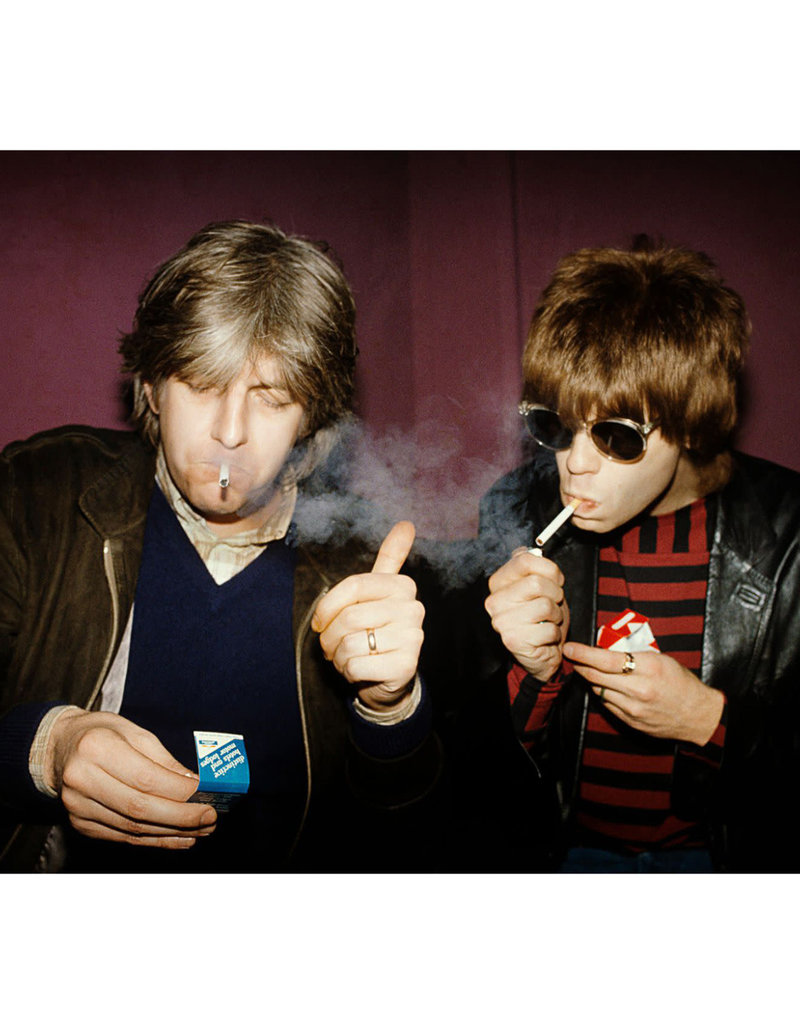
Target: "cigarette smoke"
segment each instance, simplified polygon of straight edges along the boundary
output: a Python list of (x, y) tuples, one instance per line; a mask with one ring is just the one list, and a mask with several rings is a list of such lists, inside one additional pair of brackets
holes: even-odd
[(405, 518), (413, 522), (418, 533), (412, 557), (423, 558), (446, 589), (467, 583), (486, 570), (486, 553), (480, 551), (476, 538), (480, 497), (501, 476), (518, 462), (520, 434), (517, 418), (505, 417), (493, 439), (498, 450), (492, 460), (464, 455), (457, 428), (429, 418), (409, 433), (395, 426), (379, 434), (355, 418), (340, 424), (332, 454), (301, 488), (294, 520), (301, 540), (337, 545), (356, 537), (375, 550), (393, 524)]

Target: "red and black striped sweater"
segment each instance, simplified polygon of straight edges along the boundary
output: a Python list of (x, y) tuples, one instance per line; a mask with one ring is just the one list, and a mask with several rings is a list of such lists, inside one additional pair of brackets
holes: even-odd
[[(647, 617), (660, 650), (696, 674), (700, 673), (709, 554), (713, 533), (712, 502), (701, 499), (675, 513), (648, 518), (627, 529), (613, 533), (600, 551), (597, 626), (611, 623), (628, 607)], [(670, 800), (676, 741), (655, 738), (626, 726), (590, 692), (589, 713), (580, 771), (574, 843), (632, 853), (653, 849), (705, 846), (704, 823), (681, 820), (671, 811)], [(534, 680), (519, 665), (514, 665), (507, 676), (512, 709), (526, 708), (519, 736), (524, 745), (532, 747), (572, 671), (566, 660), (560, 672), (545, 686)], [(712, 738), (702, 747), (682, 742), (683, 751), (719, 767), (724, 754), (725, 712)], [(589, 685), (576, 676), (571, 685)]]

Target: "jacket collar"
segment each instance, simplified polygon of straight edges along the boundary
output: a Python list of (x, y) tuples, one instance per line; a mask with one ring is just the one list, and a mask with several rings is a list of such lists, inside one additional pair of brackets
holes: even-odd
[(743, 561), (756, 567), (770, 555), (776, 543), (776, 535), (766, 511), (760, 492), (753, 479), (750, 467), (757, 465), (757, 460), (735, 452), (731, 479), (720, 492), (716, 531), (715, 544), (723, 544), (736, 553)]
[(131, 441), (108, 469), (104, 470), (83, 492), (79, 498), (79, 507), (93, 528), (104, 538), (113, 538), (142, 527), (147, 514), (155, 476), (155, 452), (149, 448), (135, 435), (131, 435)]

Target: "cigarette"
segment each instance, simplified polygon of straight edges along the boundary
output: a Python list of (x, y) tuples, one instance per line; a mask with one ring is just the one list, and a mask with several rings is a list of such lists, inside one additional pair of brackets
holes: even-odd
[(572, 515), (580, 505), (580, 499), (573, 499), (568, 505), (561, 510), (558, 514), (541, 532), (535, 539), (536, 548), (529, 549), (534, 553), (542, 554), (540, 550), (544, 544)]
[(219, 486), (224, 489), (229, 485), (229, 466), (227, 462), (223, 462), (220, 467), (219, 480)]

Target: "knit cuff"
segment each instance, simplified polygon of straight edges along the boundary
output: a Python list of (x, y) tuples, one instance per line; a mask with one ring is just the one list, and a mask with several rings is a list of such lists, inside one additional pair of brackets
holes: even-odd
[(415, 685), (415, 690), (419, 688), (419, 699), (416, 707), (410, 715), (399, 722), (389, 725), (368, 720), (354, 708), (354, 701), (348, 701), (351, 736), (356, 746), (363, 752), (372, 757), (383, 759), (401, 757), (409, 753), (421, 744), (430, 731), (432, 723), (432, 710), (426, 687), (419, 678)]
[(422, 693), (421, 681), (418, 674), (415, 677), (412, 689), (400, 703), (400, 708), (394, 707), (382, 710), (373, 709), (363, 704), (357, 695), (353, 701), (352, 706), (354, 711), (364, 720), (384, 727), (398, 724), (410, 718), (420, 704)]

